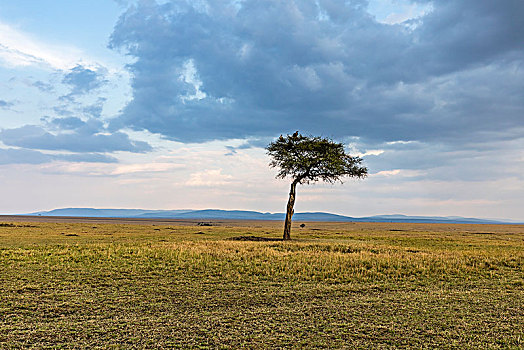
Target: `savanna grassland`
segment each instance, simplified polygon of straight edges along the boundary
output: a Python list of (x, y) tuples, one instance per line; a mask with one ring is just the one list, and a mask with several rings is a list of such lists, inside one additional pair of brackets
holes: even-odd
[(279, 238), (282, 222), (213, 222), (213, 226), (197, 226), (195, 222), (123, 224), (107, 222), (0, 222), (0, 348), (115, 348), (379, 348), (524, 349), (524, 225), (479, 225), (344, 223), (307, 223), (303, 229), (294, 224), (291, 242), (232, 240), (239, 237)]

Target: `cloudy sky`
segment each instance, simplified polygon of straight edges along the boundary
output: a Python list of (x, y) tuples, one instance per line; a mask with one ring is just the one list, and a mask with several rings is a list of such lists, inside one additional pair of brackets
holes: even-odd
[(220, 208), (283, 212), (287, 198), (288, 181), (274, 179), (276, 169), (270, 169), (264, 147), (278, 135), (295, 132), (325, 136), (344, 142), (351, 154), (363, 157), (371, 175), (365, 180), (347, 180), (344, 184), (300, 186), (295, 210), (300, 211), (324, 211), (354, 216), (401, 213), (411, 215), (451, 215), (524, 220), (524, 2), (520, 0), (368, 0), (144, 0), (138, 1), (0, 0), (0, 213), (22, 213), (64, 207), (172, 209)]

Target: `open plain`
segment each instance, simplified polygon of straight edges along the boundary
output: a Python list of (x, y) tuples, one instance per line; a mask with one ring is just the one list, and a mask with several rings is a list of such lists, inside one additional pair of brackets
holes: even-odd
[(524, 349), (524, 225), (469, 225), (370, 223), (306, 223), (304, 228), (294, 223), (290, 242), (279, 241), (283, 223), (271, 221), (212, 221), (203, 226), (196, 221), (20, 217), (0, 217), (0, 348), (50, 348), (361, 348), (393, 348)]

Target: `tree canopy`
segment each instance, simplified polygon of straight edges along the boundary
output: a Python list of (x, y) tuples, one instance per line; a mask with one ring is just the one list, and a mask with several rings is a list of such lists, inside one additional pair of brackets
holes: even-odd
[(320, 181), (320, 180), (331, 183), (339, 181), (345, 176), (361, 178), (367, 176), (367, 168), (362, 166), (361, 167), (362, 159), (358, 157), (353, 157), (345, 153), (344, 146), (342, 143), (338, 143), (328, 138), (305, 136), (295, 132), (293, 135), (281, 136), (275, 141), (269, 144), (266, 149), (268, 154), (271, 158), (270, 166), (280, 169), (277, 175), (278, 178), (284, 178), (289, 176), (295, 181), (302, 184)]
[(312, 182), (322, 181), (333, 183), (338, 181), (342, 182), (342, 178), (346, 176), (360, 178), (367, 176), (367, 168), (361, 165), (363, 160), (358, 157), (353, 157), (346, 153), (342, 143), (338, 143), (328, 138), (308, 136), (303, 136), (298, 131), (291, 135), (281, 136), (267, 146), (267, 153), (271, 157), (270, 166), (280, 169), (276, 178), (284, 178), (288, 176), (293, 179), (290, 190), (286, 213), (283, 240), (290, 240), (291, 220), (293, 215), (297, 184), (308, 184)]

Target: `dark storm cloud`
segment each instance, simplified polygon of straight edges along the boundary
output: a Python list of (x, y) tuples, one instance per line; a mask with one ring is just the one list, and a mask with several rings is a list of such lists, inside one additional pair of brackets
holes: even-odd
[(86, 121), (73, 117), (67, 118), (56, 118), (49, 121), (45, 126), (33, 125), (27, 125), (22, 127), (11, 129), (5, 129), (0, 131), (0, 139), (5, 145), (40, 150), (62, 150), (81, 153), (126, 151), (137, 153), (143, 153), (153, 150), (147, 142), (131, 140), (128, 135), (122, 132), (107, 133), (101, 121), (91, 118)]
[(524, 74), (522, 70), (524, 33), (524, 3), (520, 0), (478, 0), (433, 2), (433, 11), (421, 18), (404, 24), (390, 25), (377, 22), (367, 11), (367, 1), (320, 0), (316, 2), (298, 1), (246, 1), (239, 2), (225, 1), (199, 2), (171, 1), (161, 4), (151, 1), (141, 1), (131, 7), (122, 15), (113, 32), (110, 47), (125, 51), (136, 59), (131, 65), (133, 98), (111, 126), (114, 130), (125, 127), (157, 133), (167, 138), (184, 142), (202, 142), (219, 139), (267, 137), (297, 130), (339, 138), (357, 136), (370, 142), (405, 140), (439, 143), (456, 143), (510, 139), (522, 136), (524, 108)]

